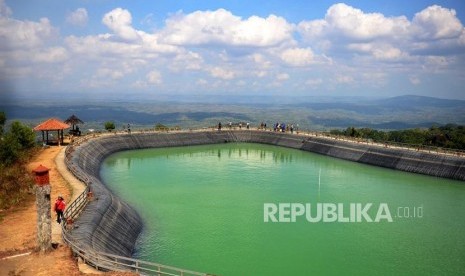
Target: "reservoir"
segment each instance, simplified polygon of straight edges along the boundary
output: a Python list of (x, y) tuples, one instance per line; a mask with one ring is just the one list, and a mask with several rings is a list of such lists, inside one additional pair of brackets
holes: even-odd
[[(341, 160), (298, 150), (260, 144), (228, 143), (212, 145), (124, 151), (109, 156), (103, 163), (100, 171), (102, 179), (112, 191), (136, 209), (143, 219), (145, 228), (139, 239), (134, 257), (145, 260), (192, 270), (221, 275), (373, 274), (396, 274), (421, 275), (425, 274), (458, 275), (465, 273), (465, 186), (463, 182), (408, 173)], [(295, 222), (289, 221), (290, 215), (279, 211), (280, 206), (300, 206), (311, 205), (311, 215), (316, 216), (318, 203), (328, 208), (320, 213), (330, 219), (309, 222), (304, 215), (296, 217)], [(266, 220), (266, 204), (278, 207), (278, 212), (273, 215), (278, 221)], [(386, 210), (381, 210), (385, 218), (375, 221), (380, 206), (387, 207), (391, 220), (386, 219)], [(356, 209), (350, 206), (359, 206), (357, 215), (350, 214)], [(368, 219), (362, 214), (361, 209), (365, 209)], [(342, 218), (349, 218), (350, 222), (344, 222)]]

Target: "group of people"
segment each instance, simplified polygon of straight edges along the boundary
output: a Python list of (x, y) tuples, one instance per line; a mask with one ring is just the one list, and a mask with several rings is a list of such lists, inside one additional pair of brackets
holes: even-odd
[[(233, 125), (234, 124), (230, 121), (228, 124), (228, 128), (231, 129), (232, 129)], [(218, 130), (221, 130), (222, 128), (222, 124), (220, 121), (218, 124)], [(243, 124), (244, 123), (240, 122), (238, 124), (239, 129), (242, 129)], [(246, 123), (245, 126), (246, 124), (246, 129), (250, 129), (250, 123)]]
[[(276, 122), (273, 129), (275, 131), (282, 132), (286, 132), (290, 131), (292, 134), (294, 131), (294, 126), (292, 123), (290, 126), (283, 123)], [(298, 128), (298, 125), (297, 126)]]
[[(297, 132), (298, 128), (298, 124), (296, 129), (293, 124), (289, 125), (291, 126), (284, 124), (286, 123), (281, 123), (277, 122), (273, 127), (273, 131), (281, 132), (285, 132), (289, 131), (293, 133), (295, 129)], [(261, 122), (261, 123), (258, 129), (263, 130), (267, 130), (267, 125), (265, 122)], [(223, 123), (219, 122), (217, 127), (219, 131), (220, 130), (222, 129), (222, 124)], [(228, 124), (228, 128), (231, 129), (233, 128), (233, 123), (230, 121)], [(240, 122), (236, 125), (241, 129), (242, 129), (243, 123)], [(250, 123), (246, 123), (246, 129), (250, 129)]]

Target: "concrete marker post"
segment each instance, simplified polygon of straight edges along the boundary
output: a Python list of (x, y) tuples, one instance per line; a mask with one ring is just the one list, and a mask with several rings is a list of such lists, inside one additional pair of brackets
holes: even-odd
[(52, 245), (51, 240), (52, 242), (51, 212), (50, 208), (51, 204), (51, 200), (50, 196), (51, 192), (51, 188), (49, 178), (49, 169), (41, 165), (32, 171), (35, 175), (35, 184), (36, 182), (35, 191), (36, 196), (37, 216), (37, 234), (38, 244), (40, 251), (45, 252), (50, 251)]

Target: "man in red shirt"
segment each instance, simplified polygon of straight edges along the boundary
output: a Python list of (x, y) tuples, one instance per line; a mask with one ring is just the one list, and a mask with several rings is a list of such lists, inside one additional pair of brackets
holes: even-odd
[(63, 213), (65, 209), (65, 202), (62, 196), (60, 194), (57, 199), (55, 203), (54, 210), (56, 212), (57, 216), (57, 223), (61, 223), (62, 219), (63, 221), (64, 219)]

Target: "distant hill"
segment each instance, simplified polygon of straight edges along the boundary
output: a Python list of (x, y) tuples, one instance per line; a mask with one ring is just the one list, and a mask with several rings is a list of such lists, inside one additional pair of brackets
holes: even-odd
[(412, 95), (406, 95), (404, 96), (400, 96), (379, 100), (374, 101), (372, 102), (380, 107), (397, 109), (400, 108), (409, 108), (407, 109), (416, 108), (428, 107), (445, 108), (458, 108), (460, 107), (465, 109), (465, 101), (461, 100), (454, 100), (431, 97)]
[[(143, 127), (153, 127), (156, 123), (160, 123), (173, 126), (178, 125), (182, 127), (201, 127), (214, 125), (220, 122), (249, 122), (253, 125), (265, 122), (271, 125), (277, 122), (283, 122), (289, 124), (298, 124), (303, 129), (326, 130), (335, 128), (360, 127), (368, 127), (378, 129), (384, 129), (427, 128), (433, 125), (441, 125), (451, 123), (465, 125), (465, 100), (452, 100), (421, 96), (407, 95), (382, 99), (341, 97), (311, 97), (291, 98), (281, 101), (282, 97), (272, 101), (265, 97), (261, 99), (264, 104), (253, 104), (254, 97), (247, 103), (235, 103), (232, 96), (226, 99), (232, 103), (219, 103), (213, 98), (206, 102), (198, 103), (170, 101), (148, 101), (131, 99), (127, 101), (95, 101), (83, 99), (78, 102), (62, 102), (58, 99), (54, 100), (37, 102), (32, 99), (26, 99), (12, 103), (0, 103), (0, 111), (5, 111), (9, 120), (20, 120), (30, 125), (34, 125), (47, 118), (54, 117), (64, 119), (74, 114), (85, 122), (85, 128), (103, 128), (103, 122), (110, 120), (121, 126), (129, 123)], [(240, 97), (241, 102), (247, 99)]]

